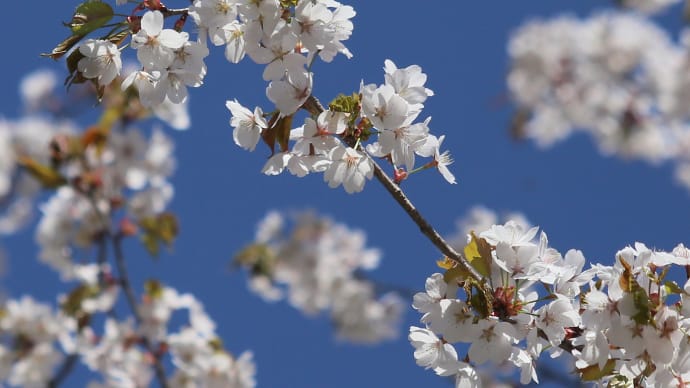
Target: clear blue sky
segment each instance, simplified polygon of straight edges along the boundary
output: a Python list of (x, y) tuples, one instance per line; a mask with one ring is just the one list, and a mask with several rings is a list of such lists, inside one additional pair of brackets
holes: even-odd
[[(566, 12), (583, 16), (614, 3), (599, 0), (506, 2), (418, 1), (350, 1), (356, 11), (354, 35), (346, 44), (355, 55), (350, 61), (339, 55), (333, 64), (315, 63), (314, 93), (323, 101), (358, 89), (360, 81), (382, 83), (384, 59), (391, 58), (400, 67), (419, 63), (429, 76), (427, 86), (435, 91), (421, 117), (432, 115), (431, 132), (446, 135), (445, 145), (457, 161), (451, 167), (460, 184), (448, 185), (436, 172), (416, 175), (403, 186), (412, 200), (441, 232), (452, 233), (455, 220), (476, 203), (497, 209), (523, 211), (533, 223), (546, 229), (552, 246), (563, 252), (570, 248), (581, 249), (589, 261), (611, 263), (616, 251), (638, 240), (661, 249), (672, 249), (678, 242), (690, 243), (690, 194), (673, 182), (671, 166), (654, 166), (600, 156), (590, 140), (582, 134), (544, 153), (529, 143), (515, 144), (506, 133), (512, 110), (505, 102), (506, 44), (509, 33), (531, 17), (547, 17)], [(244, 273), (229, 271), (231, 255), (252, 239), (256, 223), (270, 209), (313, 209), (367, 232), (369, 244), (384, 250), (381, 267), (371, 276), (385, 282), (420, 291), (439, 254), (375, 180), (369, 183), (362, 194), (348, 196), (342, 189), (330, 190), (319, 175), (298, 179), (289, 175), (268, 178), (259, 173), (269, 152), (260, 146), (251, 154), (234, 146), (225, 100), (236, 98), (246, 106), (262, 105), (268, 109), (260, 67), (245, 59), (240, 65), (228, 64), (220, 48), (211, 53), (204, 87), (191, 91), (192, 128), (185, 132), (167, 131), (175, 138), (179, 165), (173, 179), (176, 191), (172, 209), (181, 219), (181, 234), (173, 253), (153, 262), (133, 243), (127, 246), (134, 285), (152, 277), (199, 298), (216, 321), (227, 348), (237, 354), (246, 349), (253, 349), (258, 368), (258, 384), (263, 387), (449, 387), (446, 381), (415, 365), (405, 329), (420, 317), (410, 309), (399, 340), (376, 346), (357, 346), (336, 341), (326, 316), (309, 319), (285, 303), (266, 304), (246, 289)], [(21, 114), (16, 82), (29, 71), (48, 66), (61, 70), (63, 66), (37, 55), (49, 51), (67, 32), (60, 22), (68, 20), (77, 1), (12, 2), (5, 3), (2, 33), (5, 38), (0, 113), (9, 120)], [(2, 242), (10, 256), (9, 271), (1, 281), (12, 297), (30, 293), (40, 300), (53, 302), (56, 291), (67, 291), (52, 271), (37, 262), (32, 230)], [(669, 29), (677, 31), (681, 21), (678, 8), (660, 18)], [(80, 386), (83, 376), (79, 372), (66, 386)], [(189, 2), (170, 0), (168, 5), (175, 8)]]

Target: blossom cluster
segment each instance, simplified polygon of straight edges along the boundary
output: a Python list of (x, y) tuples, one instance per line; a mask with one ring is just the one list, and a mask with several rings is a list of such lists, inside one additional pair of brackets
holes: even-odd
[[(87, 386), (92, 388), (149, 386), (154, 376), (153, 358), (162, 356), (167, 350), (177, 370), (170, 378), (170, 387), (202, 387), (217, 386), (241, 388), (255, 386), (255, 368), (250, 351), (236, 358), (224, 351), (215, 332), (215, 325), (205, 312), (202, 305), (191, 294), (180, 294), (171, 288), (151, 283), (138, 308), (145, 320), (137, 326), (132, 319), (117, 320), (111, 316), (104, 320), (102, 330), (96, 330), (73, 314), (76, 309), (85, 308), (92, 313), (96, 312), (88, 298), (77, 298), (84, 293), (74, 293), (60, 297), (61, 310), (54, 311), (49, 305), (36, 302), (29, 296), (8, 300), (0, 308), (0, 379), (14, 386), (43, 387), (54, 381), (59, 365), (72, 357), (79, 360), (92, 372), (101, 376), (103, 381), (93, 380)], [(182, 309), (189, 312), (188, 324), (180, 326), (177, 330), (168, 332), (172, 313)], [(160, 354), (154, 354), (143, 344), (156, 344)], [(111, 304), (103, 307), (106, 312), (112, 309)]]
[(690, 140), (690, 123), (688, 70), (690, 63), (688, 52), (690, 34), (686, 31), (681, 32), (680, 43), (675, 43), (665, 31), (641, 15), (611, 12), (584, 19), (564, 16), (544, 21), (532, 21), (523, 26), (514, 33), (508, 45), (511, 67), (508, 77), (508, 86), (518, 109), (514, 129), (516, 136), (532, 138), (542, 147), (547, 147), (565, 138), (575, 131), (585, 131), (590, 133), (604, 153), (645, 160), (654, 163), (673, 161), (676, 166), (676, 177), (685, 187), (690, 187), (690, 162), (687, 151)]
[[(187, 87), (199, 87), (202, 83), (207, 71), (203, 58), (209, 55), (208, 42), (216, 46), (225, 45), (225, 57), (232, 63), (239, 63), (246, 55), (258, 64), (266, 65), (263, 75), (264, 80), (270, 81), (266, 94), (285, 115), (297, 110), (311, 92), (312, 74), (308, 69), (316, 56), (329, 63), (339, 52), (348, 57), (353, 56), (342, 42), (351, 36), (353, 26), (350, 20), (355, 14), (353, 8), (332, 0), (283, 2), (276, 0), (253, 2), (234, 0), (195, 0), (176, 22), (174, 28), (165, 28), (165, 18), (173, 16), (166, 7), (157, 2), (147, 5), (148, 10), (141, 17), (134, 14), (147, 8), (138, 6), (128, 20), (132, 37), (129, 45), (136, 50), (140, 68), (129, 73), (122, 84), (123, 89), (135, 85), (144, 106), (154, 107), (167, 101), (175, 104), (184, 102), (188, 94)], [(100, 86), (108, 85), (123, 71), (119, 44), (123, 40), (103, 39), (88, 39), (79, 46), (80, 57), (77, 69), (82, 77), (95, 80)], [(198, 32), (197, 41), (191, 41), (188, 33), (182, 30), (189, 15), (194, 22)]]
[[(474, 368), (487, 363), (498, 365), (509, 363), (520, 369), (521, 383), (538, 382), (537, 363), (542, 354), (547, 353), (552, 357), (570, 356), (582, 380), (641, 386), (683, 386), (690, 381), (690, 365), (687, 361), (689, 342), (686, 332), (690, 326), (690, 315), (685, 303), (690, 295), (690, 280), (680, 285), (672, 277), (673, 269), (683, 269), (690, 264), (690, 251), (680, 244), (670, 252), (655, 251), (638, 242), (617, 252), (612, 266), (597, 264), (584, 271), (585, 258), (581, 251), (570, 249), (564, 256), (549, 246), (546, 234), (533, 227), (528, 229), (511, 220), (502, 225), (494, 225), (478, 234), (470, 233), (464, 252), (465, 256), (484, 277), (481, 281), (472, 280), (449, 260), (440, 264), (447, 271), (431, 275), (426, 282), (426, 291), (414, 295), (413, 307), (422, 314), (423, 327), (410, 327), (409, 339), (415, 349), (414, 355), (418, 365), (432, 369), (440, 376), (455, 376), (457, 387), (481, 386), (481, 382)], [(466, 356), (458, 355), (457, 344), (468, 344)]]
[[(81, 131), (71, 120), (61, 119), (81, 96), (93, 101), (94, 93), (87, 88), (79, 89), (67, 100), (54, 92), (53, 73), (41, 71), (22, 80), (22, 96), (28, 115), (20, 119), (0, 123), (1, 234), (14, 234), (29, 220), (39, 189), (48, 190), (35, 233), (40, 261), (57, 271), (64, 283), (74, 286), (71, 291), (58, 297), (59, 311), (27, 297), (5, 301), (0, 307), (0, 380), (14, 386), (47, 387), (78, 361), (103, 378), (89, 387), (150, 386), (157, 364), (169, 358), (176, 370), (170, 377), (163, 375), (173, 387), (213, 386), (253, 387), (255, 370), (251, 353), (246, 352), (237, 358), (225, 351), (215, 332), (215, 325), (196, 298), (150, 281), (140, 302), (132, 301), (132, 314), (116, 314), (118, 301), (125, 292), (126, 273), (111, 268), (105, 247), (137, 234), (152, 253), (175, 234), (174, 217), (165, 211), (175, 191), (169, 180), (176, 166), (173, 140), (156, 127), (147, 134), (133, 125), (136, 119), (147, 117), (150, 112), (142, 107), (138, 98), (115, 87), (105, 90), (101, 96), (102, 116), (95, 125)], [(154, 112), (172, 125), (185, 123), (186, 111), (163, 104)], [(188, 310), (190, 323), (170, 333), (170, 320), (177, 310)], [(117, 76), (112, 82), (118, 85), (122, 80)]]
[(311, 315), (328, 310), (339, 337), (350, 341), (371, 343), (397, 338), (404, 308), (403, 299), (394, 292), (377, 295), (376, 284), (364, 278), (364, 271), (373, 270), (378, 266), (381, 254), (378, 250), (365, 247), (365, 236), (362, 231), (354, 230), (325, 218), (320, 218), (309, 212), (303, 212), (292, 216), (293, 225), (290, 231), (286, 230), (287, 218), (281, 213), (274, 211), (267, 214), (258, 226), (254, 242), (237, 255), (236, 262), (250, 270), (249, 287), (267, 301), (274, 301), (286, 298), (296, 308)]
[[(277, 175), (287, 169), (293, 175), (301, 177), (313, 172), (324, 172), (324, 180), (332, 188), (342, 185), (347, 193), (359, 192), (374, 173), (372, 157), (389, 158), (395, 169), (395, 178), (398, 183), (414, 172), (435, 166), (449, 183), (456, 183), (455, 178), (446, 166), (453, 162), (448, 152), (439, 151), (445, 136), (437, 137), (429, 133), (429, 117), (421, 122), (415, 122), (424, 107), (423, 102), (434, 93), (424, 86), (427, 76), (417, 64), (399, 69), (391, 60), (385, 60), (385, 84), (362, 84), (358, 94), (347, 96), (341, 95), (330, 104), (328, 109), (312, 106), (319, 104), (313, 99), (306, 108), (311, 114), (300, 127), (290, 129), (291, 120), (279, 117), (286, 112), (274, 113), (268, 122), (259, 106), (253, 112), (235, 101), (228, 101), (227, 106), (232, 114), (231, 123), (235, 143), (245, 149), (253, 151), (262, 137), (274, 153), (261, 170), (268, 175)], [(416, 156), (429, 157), (434, 160), (415, 170)], [(275, 136), (282, 136), (285, 140), (279, 144), (281, 152), (275, 152)], [(364, 144), (375, 133), (376, 141)], [(291, 149), (288, 141), (294, 142)]]
[[(173, 195), (173, 187), (167, 180), (175, 165), (172, 140), (159, 130), (154, 130), (149, 141), (135, 128), (129, 128), (123, 132), (113, 131), (98, 149), (87, 147), (85, 154), (78, 160), (62, 163), (65, 179), (76, 184), (60, 187), (53, 196), (41, 206), (42, 216), (36, 229), (36, 240), (40, 248), (39, 256), (41, 260), (58, 271), (64, 280), (78, 279), (82, 281), (96, 282), (99, 271), (97, 263), (81, 264), (82, 260), (77, 260), (79, 249), (89, 250), (104, 233), (109, 233), (111, 226), (109, 220), (103, 220), (104, 215), (116, 215), (120, 209), (125, 210), (120, 219), (142, 220), (160, 214), (165, 210)], [(72, 143), (68, 138), (58, 138), (56, 147)]]

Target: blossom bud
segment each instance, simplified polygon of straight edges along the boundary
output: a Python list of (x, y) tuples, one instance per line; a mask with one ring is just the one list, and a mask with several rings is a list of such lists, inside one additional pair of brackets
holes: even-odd
[(408, 173), (403, 168), (399, 168), (394, 171), (394, 183), (399, 184), (404, 180), (408, 178)]
[(121, 236), (133, 236), (137, 234), (138, 230), (137, 226), (130, 220), (127, 218), (125, 218), (121, 220), (119, 228)]

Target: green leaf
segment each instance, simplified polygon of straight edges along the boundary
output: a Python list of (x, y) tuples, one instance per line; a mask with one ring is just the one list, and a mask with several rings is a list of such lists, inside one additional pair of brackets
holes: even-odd
[(488, 277), (491, 275), (491, 270), (492, 254), (491, 256), (492, 247), (485, 239), (477, 237), (472, 231), (471, 233), (471, 241), (465, 246), (464, 251), (465, 257), (476, 270), (483, 276)]
[(100, 292), (99, 286), (83, 284), (72, 290), (62, 301), (60, 306), (63, 312), (69, 316), (77, 318), (80, 318), (81, 315), (85, 314), (82, 308), (82, 303), (87, 299), (93, 298), (98, 296)]
[(150, 279), (145, 282), (144, 286), (145, 294), (153, 299), (159, 299), (163, 296), (164, 288), (162, 284), (158, 281), (154, 279)]
[(114, 12), (111, 6), (98, 0), (91, 0), (80, 4), (76, 9), (71, 21), (68, 25), (71, 29), (73, 34), (76, 35), (84, 36), (106, 24), (113, 16)]
[(160, 245), (163, 244), (170, 247), (179, 233), (179, 229), (177, 219), (174, 214), (166, 212), (155, 216), (145, 217), (139, 220), (139, 225), (143, 233), (140, 238), (148, 252), (154, 257), (158, 257), (160, 250)]
[(348, 97), (348, 95), (340, 94), (329, 104), (329, 110), (338, 112), (342, 112), (354, 114), (357, 114), (359, 110), (359, 94), (354, 93)]
[[(648, 296), (646, 292), (643, 288), (638, 286), (631, 294), (633, 298), (633, 304), (636, 310), (636, 312), (631, 316), (632, 320), (641, 325), (645, 325), (651, 322), (653, 317), (650, 306), (650, 301)], [(624, 298), (628, 297), (626, 295)]]
[(678, 284), (673, 281), (666, 281), (664, 285), (664, 288), (666, 292), (666, 294), (679, 294), (683, 293), (683, 289), (680, 288)]
[[(103, 26), (113, 17), (114, 13), (112, 8), (108, 3), (103, 3), (99, 0), (90, 0), (81, 4), (77, 7), (70, 23), (64, 24), (70, 28), (73, 34), (61, 42), (49, 53), (40, 54), (56, 60), (60, 58), (64, 55), (89, 33)], [(69, 82), (74, 83), (75, 81)]]
[(606, 363), (603, 368), (599, 368), (598, 364), (588, 366), (577, 371), (581, 373), (581, 379), (584, 381), (596, 381), (600, 379), (613, 373), (615, 366), (615, 359), (609, 359)]

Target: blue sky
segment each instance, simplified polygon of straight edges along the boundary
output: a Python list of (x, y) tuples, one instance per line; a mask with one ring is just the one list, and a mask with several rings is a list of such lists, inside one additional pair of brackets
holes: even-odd
[[(592, 0), (557, 2), (545, 0), (524, 2), (374, 1), (352, 0), (356, 14), (354, 34), (346, 44), (355, 55), (350, 61), (339, 55), (333, 63), (315, 63), (314, 92), (323, 102), (358, 89), (360, 81), (382, 83), (384, 59), (391, 59), (400, 67), (418, 63), (428, 75), (427, 86), (436, 92), (428, 101), (421, 117), (432, 116), (431, 132), (446, 135), (445, 144), (456, 160), (451, 167), (460, 184), (450, 186), (434, 171), (416, 175), (403, 186), (422, 213), (444, 234), (454, 231), (454, 221), (473, 205), (480, 204), (499, 210), (519, 210), (548, 233), (551, 245), (563, 253), (572, 247), (582, 250), (589, 261), (610, 264), (616, 251), (639, 240), (651, 247), (670, 250), (679, 242), (690, 243), (690, 197), (686, 190), (673, 182), (671, 166), (657, 166), (600, 156), (590, 140), (581, 134), (544, 153), (529, 143), (514, 143), (506, 133), (512, 110), (506, 100), (506, 42), (511, 31), (530, 18), (553, 16), (564, 12), (585, 16), (610, 3)], [(191, 91), (192, 128), (184, 132), (167, 131), (175, 138), (178, 167), (173, 179), (176, 190), (172, 208), (181, 220), (181, 235), (172, 252), (153, 262), (132, 242), (127, 246), (133, 283), (140, 285), (146, 278), (157, 278), (179, 290), (197, 295), (216, 322), (227, 349), (237, 353), (250, 348), (254, 351), (260, 387), (313, 387), (450, 386), (446, 381), (416, 366), (405, 334), (408, 326), (417, 322), (419, 316), (410, 309), (399, 340), (375, 346), (360, 346), (336, 341), (326, 316), (308, 318), (285, 303), (266, 304), (246, 289), (244, 274), (230, 271), (229, 262), (234, 253), (253, 238), (256, 223), (270, 209), (312, 209), (367, 232), (369, 245), (385, 252), (380, 268), (372, 274), (373, 279), (421, 291), (425, 278), (433, 272), (439, 254), (376, 181), (369, 182), (362, 194), (348, 195), (342, 189), (330, 190), (318, 175), (299, 179), (289, 175), (270, 177), (259, 174), (269, 151), (260, 146), (251, 154), (234, 146), (225, 100), (236, 98), (244, 105), (270, 107), (261, 75), (262, 68), (247, 60), (236, 66), (226, 62), (219, 48), (206, 60), (209, 70), (203, 87)], [(62, 66), (37, 55), (49, 51), (67, 32), (60, 22), (68, 20), (77, 1), (45, 1), (32, 4), (34, 11), (27, 9), (27, 2), (7, 2), (1, 30), (6, 41), (0, 114), (9, 120), (21, 114), (16, 82), (29, 71), (47, 66), (62, 71)], [(52, 302), (55, 294), (66, 290), (52, 271), (38, 263), (31, 229), (2, 242), (10, 257), (9, 268), (1, 283), (11, 296), (30, 294), (40, 300)], [(680, 10), (676, 8), (657, 19), (674, 32), (680, 27)], [(66, 386), (82, 385), (84, 371), (78, 371)], [(182, 6), (188, 2), (169, 0), (169, 7)]]

